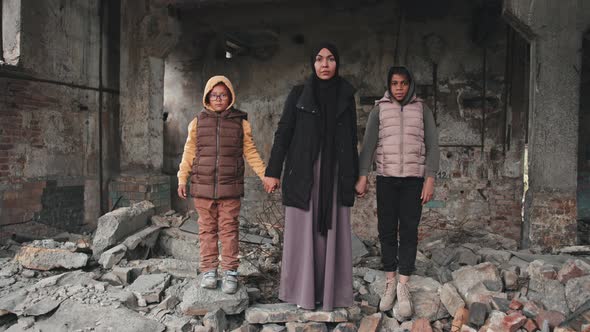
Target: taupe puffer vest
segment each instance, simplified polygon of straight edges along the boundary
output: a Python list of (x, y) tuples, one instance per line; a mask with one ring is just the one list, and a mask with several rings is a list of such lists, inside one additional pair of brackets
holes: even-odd
[(395, 177), (424, 177), (425, 173), (425, 154), (423, 108), (421, 100), (414, 98), (407, 104), (403, 106), (393, 100), (393, 103), (387, 94), (386, 96), (377, 102), (379, 109), (379, 136), (376, 154), (377, 174), (382, 176)]
[(192, 197), (215, 199), (238, 198), (244, 195), (243, 127), (242, 120), (247, 118), (247, 113), (231, 108), (222, 112), (215, 112), (205, 109), (199, 113), (197, 124), (197, 151), (193, 163), (191, 175), (191, 193)]

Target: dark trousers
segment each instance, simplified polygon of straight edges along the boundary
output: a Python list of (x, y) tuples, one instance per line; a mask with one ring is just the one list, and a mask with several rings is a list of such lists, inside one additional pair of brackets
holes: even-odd
[[(418, 225), (421, 217), (422, 207), (420, 198), (424, 179), (420, 177), (388, 177), (378, 176), (376, 185), (379, 239), (381, 244), (382, 260), (384, 271), (389, 272), (399, 270), (399, 274), (409, 276), (414, 271), (417, 251), (418, 235)], [(398, 228), (399, 230), (399, 243), (398, 240)]]

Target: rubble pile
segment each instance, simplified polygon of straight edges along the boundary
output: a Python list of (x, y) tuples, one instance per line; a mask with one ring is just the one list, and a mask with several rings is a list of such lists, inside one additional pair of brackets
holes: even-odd
[(75, 235), (23, 243), (6, 243), (2, 249), (16, 251), (14, 257), (0, 258), (0, 331), (334, 331), (434, 331), (544, 332), (590, 331), (590, 247), (583, 246), (563, 248), (552, 254), (517, 249), (514, 241), (484, 231), (472, 232), (458, 243), (443, 237), (422, 241), (419, 248), (415, 273), (409, 283), (414, 306), (414, 315), (406, 321), (398, 313), (397, 303), (389, 312), (378, 312), (380, 297), (385, 292), (386, 276), (381, 269), (378, 243), (362, 241), (353, 234), (354, 282), (355, 305), (329, 312), (306, 310), (278, 301), (277, 295), (281, 253), (281, 229), (276, 225), (242, 220), (240, 226), (240, 287), (235, 294), (199, 288), (199, 251), (197, 217), (193, 212), (182, 216), (173, 211), (154, 216), (154, 206), (148, 202), (141, 202), (131, 207), (118, 209), (101, 217), (93, 238)]

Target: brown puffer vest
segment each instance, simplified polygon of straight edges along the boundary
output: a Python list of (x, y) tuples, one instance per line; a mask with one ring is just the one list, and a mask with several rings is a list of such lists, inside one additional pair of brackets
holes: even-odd
[(399, 103), (390, 101), (388, 97), (385, 97), (378, 101), (379, 110), (379, 136), (375, 159), (377, 166), (377, 174), (382, 176), (397, 177), (424, 177), (425, 173), (425, 153), (423, 111), (421, 99), (415, 98), (407, 104), (402, 107)]
[(193, 163), (191, 175), (191, 193), (193, 197), (213, 199), (238, 198), (244, 195), (243, 125), (242, 120), (247, 118), (247, 113), (230, 108), (222, 112), (215, 112), (205, 109), (199, 113), (197, 124), (197, 151)]

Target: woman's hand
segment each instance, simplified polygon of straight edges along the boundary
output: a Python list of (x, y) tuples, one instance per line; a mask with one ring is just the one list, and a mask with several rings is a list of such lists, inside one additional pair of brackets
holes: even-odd
[(434, 192), (434, 178), (432, 177), (427, 177), (425, 180), (422, 191), (421, 195), (422, 205), (426, 204), (428, 202), (432, 199)]
[(265, 176), (263, 180), (264, 188), (267, 193), (271, 193), (273, 192), (280, 187), (280, 183), (279, 179), (271, 177), (267, 177)]
[(359, 176), (355, 186), (355, 190), (357, 195), (357, 197), (361, 198), (365, 196), (367, 191), (367, 176)]
[(178, 187), (177, 192), (178, 196), (182, 199), (186, 199), (187, 196), (186, 191), (186, 185), (184, 184), (179, 184)]

